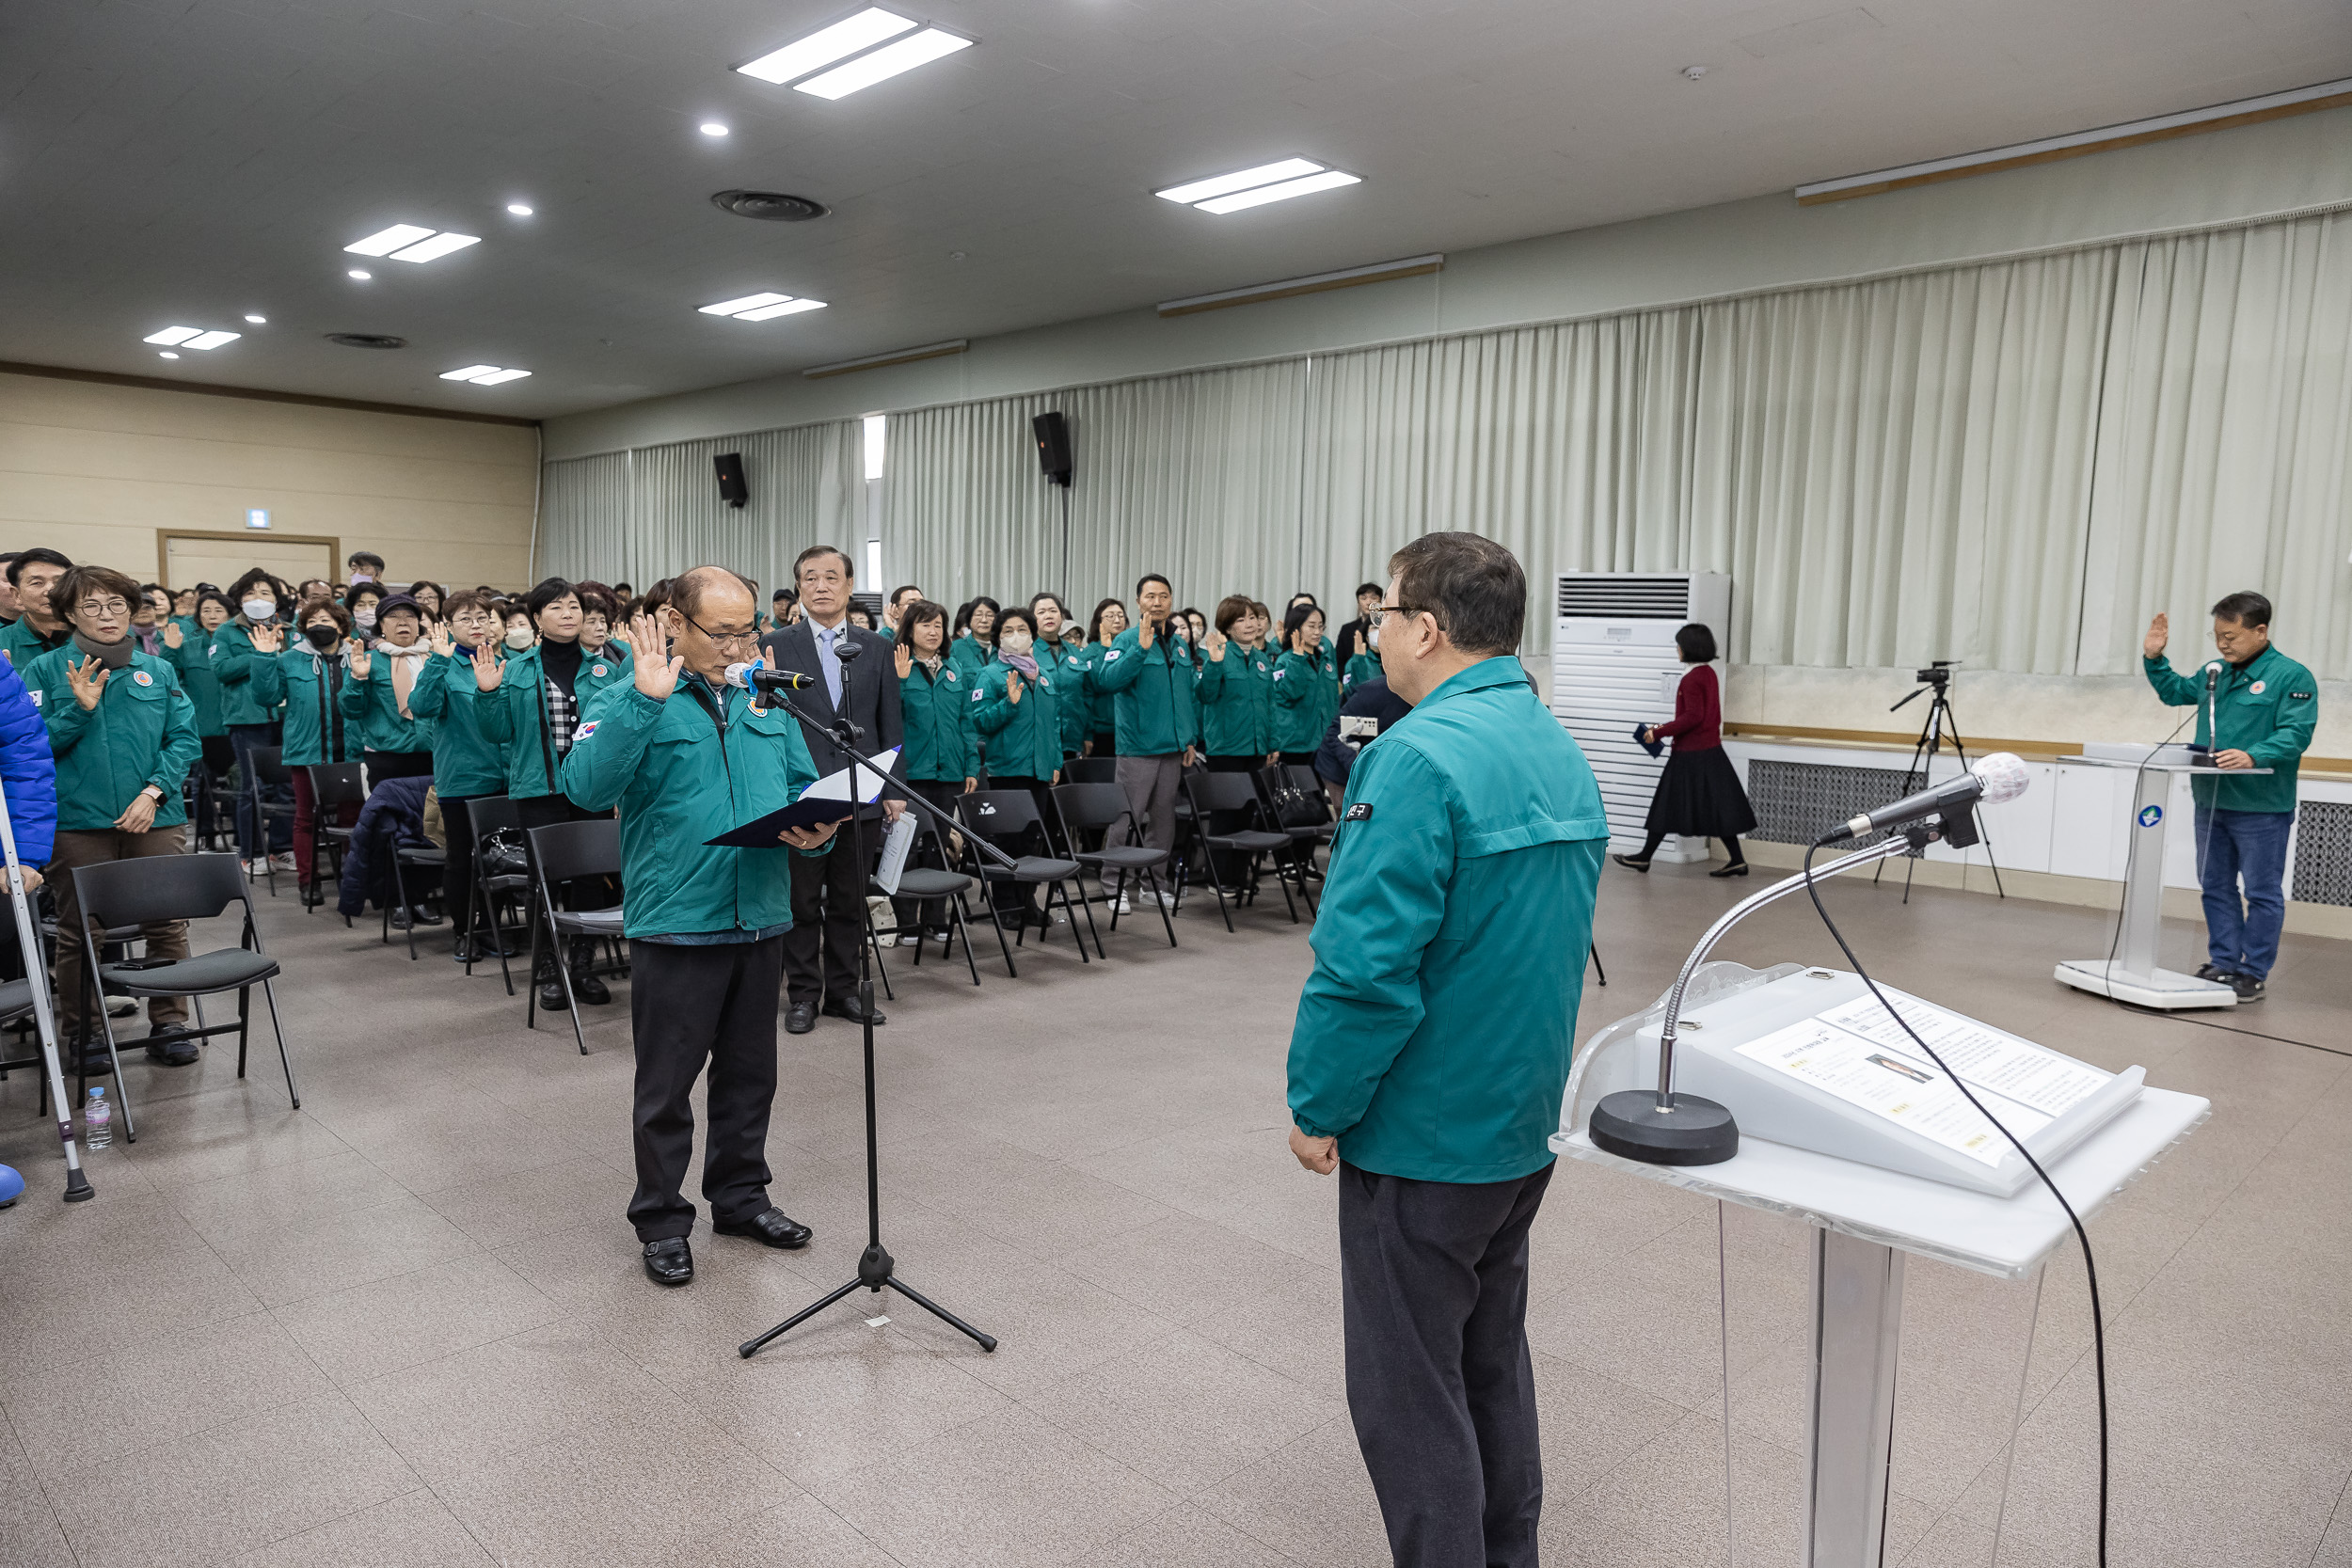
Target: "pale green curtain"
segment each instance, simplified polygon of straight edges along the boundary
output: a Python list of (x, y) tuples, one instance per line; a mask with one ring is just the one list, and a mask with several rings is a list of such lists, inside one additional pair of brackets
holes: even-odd
[(1029, 420), (1057, 402), (1053, 396), (1034, 396), (934, 407), (888, 417), (882, 510), (883, 552), (893, 582), (914, 582), (931, 598), (953, 609), (964, 599), (984, 594), (1007, 602), (1058, 583), (1061, 559), (1060, 491), (1042, 477)]
[[(668, 444), (546, 465), (538, 572), (644, 586), (697, 564), (722, 564), (760, 583), (764, 595), (789, 579), (791, 559), (810, 544), (836, 543), (861, 561), (862, 462), (855, 421), (831, 423)], [(750, 496), (745, 508), (730, 508), (718, 498), (713, 458), (730, 451), (742, 454)]]
[(2093, 674), (2137, 671), (2146, 622), (2159, 609), (2170, 615), (2176, 665), (2209, 656), (2209, 606), (2227, 593), (2252, 588), (2273, 599), (2275, 635), (2296, 657), (2328, 678), (2352, 674), (2352, 214), (2338, 213), (2278, 223), (2130, 243), (2117, 247), (2121, 277), (2109, 356), (2079, 668)]

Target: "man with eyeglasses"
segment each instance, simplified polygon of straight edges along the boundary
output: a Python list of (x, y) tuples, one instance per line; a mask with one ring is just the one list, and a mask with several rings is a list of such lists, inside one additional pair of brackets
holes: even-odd
[(7, 562), (5, 577), (17, 594), (20, 613), (16, 620), (0, 629), (0, 657), (6, 657), (21, 673), (40, 656), (64, 644), (71, 631), (67, 623), (52, 607), (50, 594), (73, 562), (62, 553), (44, 547), (35, 547), (18, 553)]
[[(793, 567), (801, 618), (761, 640), (776, 668), (816, 677), (818, 684), (793, 694), (793, 703), (825, 724), (844, 716), (863, 732), (858, 744), (866, 756), (901, 745), (901, 700), (889, 640), (850, 624), (848, 616), (855, 585), (853, 562), (845, 550), (821, 545), (802, 551)], [(786, 1027), (793, 1035), (808, 1033), (819, 1015), (861, 1022), (856, 979), (858, 946), (864, 941), (868, 870), (844, 850), (820, 859), (797, 859), (792, 863), (793, 927), (785, 942), (788, 1002)], [(907, 808), (896, 798), (861, 808), (861, 822), (869, 852), (880, 849), (881, 836), (874, 824), (896, 820)], [(811, 753), (821, 777), (848, 767), (852, 758), (830, 740), (809, 736)], [(879, 1026), (885, 1017), (876, 1008), (873, 1022)], [(740, 657), (757, 657), (760, 650), (747, 650)], [(892, 772), (903, 777), (900, 760)]]
[(728, 668), (755, 652), (755, 596), (749, 585), (727, 569), (704, 565), (675, 579), (668, 604), (632, 621), (630, 645), (641, 651), (628, 680), (593, 700), (562, 766), (562, 785), (573, 800), (595, 812), (619, 808), (636, 1067), (633, 1117), (637, 1187), (628, 1208), (649, 1277), (664, 1287), (687, 1284), (694, 1271), (688, 1237), (697, 1212), (681, 1195), (693, 1140), (692, 1086), (709, 1063), (703, 1189), (715, 1231), (789, 1250), (806, 1245), (813, 1233), (770, 1201), (765, 1142), (777, 1079), (776, 1027), (786, 937), (794, 925), (792, 868), (807, 856), (831, 860), (837, 825), (787, 830), (773, 848), (715, 846), (708, 841), (795, 802), (818, 775), (796, 721), (766, 696), (730, 682)]
[[(55, 886), (60, 918), (56, 972), (60, 1040), (70, 1047), (77, 1040), (88, 1071), (109, 1071), (103, 1039), (88, 1037), (80, 909), (71, 870), (76, 866), (183, 853), (185, 815), (182, 785), (201, 751), (193, 707), (168, 660), (138, 651), (129, 634), (140, 587), (122, 573), (93, 565), (65, 570), (49, 593), (51, 613), (71, 626), (69, 643), (37, 657), (23, 672), (25, 687), (42, 713), (55, 760), (58, 812), (54, 858), (45, 875)], [(188, 1066), (199, 1059), (198, 1042), (184, 1028), (189, 1007), (183, 997), (157, 997), (149, 1002), (149, 1054), (167, 1066)], [(168, 920), (142, 927), (148, 958), (173, 961), (189, 957), (185, 923)]]
[(1582, 753), (1535, 695), (1517, 657), (1528, 596), (1523, 569), (1504, 546), (1472, 533), (1437, 532), (1414, 541), (1391, 557), (1389, 590), (1370, 614), (1387, 683), (1410, 710), (1364, 746), (1352, 768), (1311, 943), (1316, 962), (1299, 999), (1289, 1059), (1292, 1152), (1311, 1172), (1337, 1174), (1347, 1396), (1398, 1568), (1534, 1568), (1542, 1487), (1534, 1389), (1524, 1327), (1529, 1292), (1529, 1232), (1549, 1180), (1608, 824), (1597, 782)]

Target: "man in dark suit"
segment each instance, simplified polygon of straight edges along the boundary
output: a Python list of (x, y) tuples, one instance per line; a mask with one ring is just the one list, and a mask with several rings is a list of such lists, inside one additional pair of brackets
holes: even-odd
[[(801, 553), (794, 565), (802, 619), (762, 639), (779, 669), (816, 677), (818, 684), (793, 694), (796, 705), (826, 723), (844, 716), (860, 730), (859, 747), (867, 756), (900, 745), (902, 733), (898, 685), (888, 639), (848, 623), (855, 570), (850, 555), (833, 546), (816, 546)], [(861, 1022), (856, 984), (858, 944), (863, 941), (869, 866), (847, 852), (818, 857), (791, 857), (793, 927), (783, 938), (787, 991), (787, 1031), (798, 1035), (813, 1030), (817, 1013)], [(906, 810), (900, 800), (862, 807), (860, 825), (869, 858), (879, 847), (883, 826)], [(828, 738), (806, 736), (820, 777), (850, 766), (851, 757)], [(841, 658), (844, 644), (855, 645), (856, 653)], [(885, 1022), (878, 1008), (872, 1022)]]

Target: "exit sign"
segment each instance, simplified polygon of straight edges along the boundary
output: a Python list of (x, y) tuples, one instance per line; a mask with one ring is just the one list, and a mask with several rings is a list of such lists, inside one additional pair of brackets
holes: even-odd
[(247, 528), (253, 530), (268, 530), (270, 526), (270, 513), (265, 509), (254, 508), (246, 511), (246, 519)]

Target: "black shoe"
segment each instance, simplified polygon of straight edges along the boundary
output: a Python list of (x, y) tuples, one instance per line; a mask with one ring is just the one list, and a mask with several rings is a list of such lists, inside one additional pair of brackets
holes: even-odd
[[(819, 1010), (824, 1016), (863, 1023), (866, 1016), (853, 999), (828, 1000)], [(878, 1007), (872, 1010), (871, 1021), (878, 1028), (886, 1022), (886, 1017)]]
[(538, 990), (538, 1006), (540, 1010), (554, 1013), (567, 1011), (567, 1000), (565, 991), (560, 980), (548, 980), (540, 983)]
[(688, 1238), (673, 1237), (649, 1242), (644, 1244), (643, 1260), (646, 1274), (655, 1283), (667, 1287), (682, 1286), (693, 1278), (693, 1265)]
[(2239, 973), (2228, 974), (2225, 981), (2233, 991), (2240, 1005), (2257, 1002), (2263, 999), (2266, 991), (2265, 983), (2264, 977)]
[(813, 1004), (803, 1002), (790, 1003), (787, 1009), (786, 1021), (787, 1033), (793, 1035), (803, 1035), (813, 1031), (815, 1021), (815, 1007)]
[(573, 992), (580, 1003), (595, 1006), (609, 1005), (612, 999), (610, 990), (602, 980), (592, 974), (577, 973), (572, 977)]
[(394, 907), (389, 912), (389, 927), (393, 930), (405, 931), (410, 928), (411, 923), (408, 910), (404, 907)]
[(1743, 861), (1731, 863), (1722, 868), (1708, 872), (1709, 877), (1718, 879), (1746, 877), (1749, 873), (1749, 864)]
[(713, 1222), (713, 1232), (723, 1235), (749, 1237), (771, 1247), (793, 1250), (804, 1247), (814, 1236), (811, 1228), (792, 1220), (778, 1208), (772, 1206), (749, 1219), (738, 1222)]
[(2195, 977), (2201, 980), (2214, 983), (2228, 984), (2232, 972), (2223, 969), (2210, 962), (2200, 965), (2195, 974)]
[(1626, 854), (1613, 854), (1611, 858), (1617, 863), (1628, 868), (1645, 874), (1650, 870), (1650, 863), (1648, 860)]
[(61, 1070), (89, 1077), (101, 1077), (112, 1075), (114, 1068), (104, 1044), (102, 1040), (83, 1043), (78, 1060), (74, 1057), (71, 1045), (61, 1052)]
[(185, 1026), (170, 1026), (151, 1030), (145, 1042), (148, 1055), (168, 1067), (183, 1067), (195, 1064), (199, 1058), (199, 1040), (189, 1034)]

